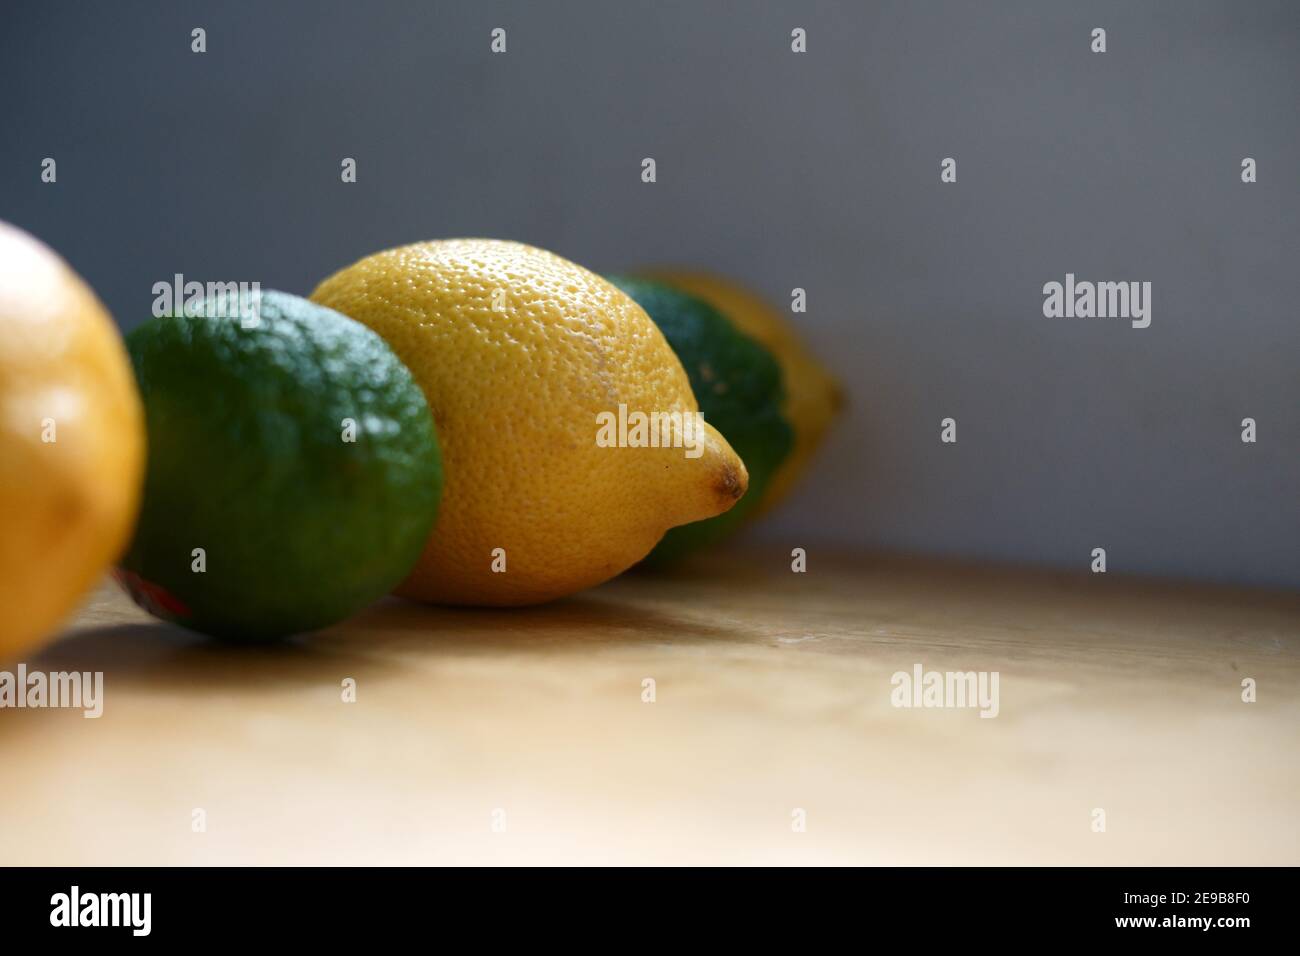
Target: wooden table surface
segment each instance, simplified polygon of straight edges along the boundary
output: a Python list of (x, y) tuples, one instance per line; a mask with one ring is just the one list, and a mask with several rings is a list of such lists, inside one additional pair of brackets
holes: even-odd
[[(0, 864), (673, 862), (792, 863), (1299, 864), (1300, 851), (1300, 595), (977, 567), (810, 550), (807, 574), (792, 574), (784, 551), (753, 547), (710, 556), (668, 576), (633, 573), (564, 602), (529, 610), (433, 609), (387, 599), (343, 626), (275, 649), (225, 649), (153, 621), (105, 582), (59, 642), (27, 662), (30, 669), (104, 671), (106, 710), (98, 721), (67, 710), (0, 710)], [(1000, 713), (984, 720), (972, 709), (903, 709), (891, 705), (891, 675), (920, 664), (928, 670), (999, 672)], [(356, 703), (341, 700), (344, 678), (356, 679)], [(1246, 677), (1257, 681), (1257, 702), (1241, 701)], [(655, 702), (642, 702), (645, 678), (655, 680)], [(1094, 809), (1105, 810), (1105, 832), (1093, 832)]]

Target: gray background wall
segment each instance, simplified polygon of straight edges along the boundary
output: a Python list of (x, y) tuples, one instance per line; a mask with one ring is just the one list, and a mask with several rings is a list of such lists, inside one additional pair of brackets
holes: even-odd
[[(1091, 547), (1106, 547), (1111, 570), (1300, 586), (1300, 185), (1300, 4), (1283, 2), (1040, 3), (598, 3), (33, 3), (6, 1), (0, 12), (0, 216), (33, 231), (70, 259), (128, 329), (149, 316), (153, 283), (170, 277), (246, 281), (305, 294), (325, 274), (373, 250), (429, 237), (483, 235), (530, 240), (599, 270), (681, 261), (736, 275), (785, 304), (793, 286), (808, 289), (807, 338), (849, 386), (853, 403), (799, 497), (758, 533), (791, 542), (821, 541), (1086, 568)], [(1117, 320), (1044, 319), (1041, 286), (1069, 272), (1090, 280), (1151, 280), (1154, 322), (1143, 331)], [(489, 54), (489, 30), (508, 29), (508, 54)], [(341, 157), (358, 158), (359, 183), (339, 182)], [(939, 443), (939, 420), (957, 418), (958, 444)], [(808, 29), (809, 53), (790, 53), (791, 27)], [(939, 161), (957, 158), (958, 184), (940, 184)], [(1240, 183), (1242, 157), (1259, 161), (1259, 183)], [(1108, 29), (1108, 53), (1089, 52), (1092, 27)], [(639, 182), (642, 157), (658, 160), (658, 183)], [(38, 180), (43, 157), (57, 158), (58, 184)], [(207, 28), (208, 53), (190, 53), (192, 27)], [(1243, 445), (1239, 422), (1258, 420), (1259, 443)]]

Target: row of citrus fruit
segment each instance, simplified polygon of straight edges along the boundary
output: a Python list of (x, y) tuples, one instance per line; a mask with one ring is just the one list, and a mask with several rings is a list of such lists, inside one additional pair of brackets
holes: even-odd
[[(601, 277), (556, 255), (520, 243), (490, 240), (430, 241), (374, 254), (327, 278), (308, 299), (265, 291), (251, 313), (219, 298), (148, 321), (128, 335), (126, 356), (107, 315), (89, 288), (48, 247), (0, 222), (0, 657), (9, 657), (46, 636), (112, 560), (122, 558), (116, 575), (139, 604), (161, 617), (222, 638), (256, 640), (328, 626), (390, 591), (438, 604), (520, 605), (550, 600), (604, 581), (641, 561), (668, 562), (721, 538), (785, 494), (817, 446), (839, 403), (839, 390), (778, 315), (751, 294), (713, 277), (689, 274)], [(657, 435), (626, 423), (637, 414), (688, 424), (698, 411), (702, 428)], [(617, 442), (596, 441), (597, 421), (620, 415)]]

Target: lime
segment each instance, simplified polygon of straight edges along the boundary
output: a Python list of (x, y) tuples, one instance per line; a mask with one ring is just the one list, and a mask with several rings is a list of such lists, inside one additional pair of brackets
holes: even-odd
[(702, 300), (656, 280), (617, 275), (605, 277), (637, 302), (657, 325), (684, 366), (704, 420), (720, 431), (744, 462), (749, 474), (749, 492), (730, 510), (722, 515), (670, 529), (645, 561), (651, 564), (665, 564), (721, 540), (735, 530), (762, 499), (767, 485), (793, 446), (793, 430), (781, 411), (784, 395), (781, 371), (774, 357), (759, 343), (737, 329), (726, 317)]
[(409, 371), (376, 333), (335, 311), (291, 295), (263, 291), (255, 324), (213, 298), (199, 312), (152, 319), (128, 334), (127, 344), (145, 406), (148, 451), (143, 505), (135, 534), (118, 576), (136, 602), (158, 616), (203, 633), (235, 641), (259, 641), (320, 628), (343, 619), (395, 587), (415, 563), (435, 521), (442, 485), (441, 457), (431, 411)]

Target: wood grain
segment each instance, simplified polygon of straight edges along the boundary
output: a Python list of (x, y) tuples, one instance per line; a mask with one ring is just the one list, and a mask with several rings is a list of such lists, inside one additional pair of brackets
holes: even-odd
[[(27, 664), (35, 670), (103, 670), (107, 705), (97, 721), (72, 711), (0, 710), (0, 754), (6, 781), (0, 806), (0, 862), (7, 864), (370, 863), (947, 863), (1300, 864), (1300, 595), (999, 569), (811, 550), (807, 574), (793, 574), (784, 552), (751, 548), (715, 555), (668, 575), (633, 573), (574, 598), (531, 610), (435, 609), (389, 600), (332, 630), (270, 650), (221, 648), (151, 620), (106, 582), (59, 642)], [(999, 671), (1000, 714), (983, 720), (971, 709), (902, 709), (891, 706), (891, 675), (919, 663), (928, 670)], [(357, 703), (341, 701), (341, 681), (357, 680)], [(1240, 699), (1245, 677), (1257, 680), (1258, 702)], [(1092, 809), (1105, 809), (1106, 832), (1092, 832)], [(656, 702), (642, 703), (644, 678), (656, 681)], [(206, 833), (190, 827), (194, 808), (206, 811)], [(806, 811), (807, 832), (791, 830), (795, 808)], [(505, 832), (492, 830), (495, 810), (504, 811)]]

